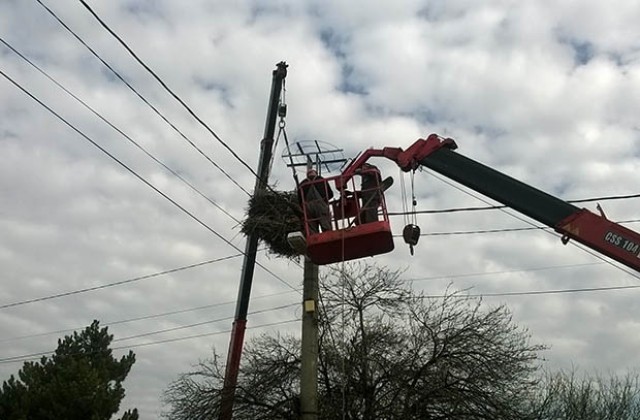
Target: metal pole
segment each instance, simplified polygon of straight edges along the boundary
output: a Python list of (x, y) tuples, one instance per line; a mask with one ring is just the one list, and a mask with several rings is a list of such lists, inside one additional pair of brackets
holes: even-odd
[(318, 420), (317, 376), (319, 347), (318, 340), (318, 266), (311, 262), (309, 258), (305, 256), (304, 264), (303, 297), (302, 336), (301, 351), (301, 375), (300, 396), (302, 420)]
[[(235, 315), (235, 319), (233, 323), (228, 352), (224, 384), (222, 393), (219, 420), (231, 420), (235, 394), (246, 325), (249, 302), (257, 252), (258, 238), (255, 234), (250, 234), (247, 239)], [(287, 73), (287, 66), (286, 62), (279, 62), (273, 73), (271, 91), (263, 140), (261, 142), (261, 149), (258, 170), (258, 176), (254, 189), (254, 194), (267, 187), (269, 172), (269, 165), (273, 151), (274, 136), (278, 112), (279, 101), (283, 83)]]

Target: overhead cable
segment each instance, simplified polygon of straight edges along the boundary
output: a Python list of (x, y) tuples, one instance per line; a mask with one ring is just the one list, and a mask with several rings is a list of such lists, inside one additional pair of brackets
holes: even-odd
[[(461, 212), (485, 211), (492, 210), (508, 209), (510, 207), (503, 205), (491, 205), (489, 206), (461, 207), (456, 208), (438, 209), (416, 211), (417, 214), (437, 214)], [(626, 194), (628, 195), (606, 196), (572, 200), (566, 200), (567, 203), (579, 203), (614, 200), (620, 200), (636, 198), (640, 198), (640, 194)], [(398, 216), (405, 215), (407, 212), (388, 212), (388, 216)]]
[(527, 268), (509, 270), (466, 273), (425, 277), (411, 278), (405, 280), (411, 282), (423, 281), (460, 278), (471, 277), (476, 277), (494, 275), (499, 275), (526, 272), (551, 270), (591, 266), (604, 264), (604, 262), (591, 262), (585, 263), (559, 265)]
[(177, 172), (161, 161), (148, 151), (136, 141), (112, 123), (88, 104), (73, 93), (15, 48), (6, 41), (0, 37), (0, 42), (6, 46), (10, 50), (37, 70), (57, 86), (117, 132), (162, 167), (189, 187), (195, 192), (224, 213), (238, 224), (242, 223), (216, 202), (198, 189), (191, 183)]
[(235, 258), (244, 255), (241, 253), (233, 255), (219, 258), (201, 262), (163, 271), (114, 282), (86, 288), (69, 291), (41, 297), (29, 299), (11, 303), (0, 305), (0, 309), (4, 309), (58, 298), (80, 294), (126, 284), (174, 273), (185, 270)]
[[(570, 241), (569, 243), (573, 246), (615, 268), (637, 279), (640, 279), (639, 275), (622, 266), (617, 264), (592, 250), (593, 249), (587, 247), (576, 241)], [(472, 193), (442, 176), (437, 174), (432, 171), (428, 171), (433, 177), (460, 191), (485, 203), (489, 203), (489, 200), (475, 193)], [(531, 226), (537, 228), (541, 227), (532, 222), (523, 216), (514, 213), (506, 208), (499, 209), (506, 214)], [(554, 232), (542, 230), (544, 232), (553, 236)]]
[[(166, 317), (181, 314), (215, 308), (236, 303), (235, 300), (214, 303), (165, 312), (146, 315), (130, 318), (120, 320), (101, 322), (101, 326), (113, 326), (128, 323)], [(84, 328), (84, 326), (61, 329), (38, 333), (18, 336), (0, 338), (0, 343), (5, 342), (22, 340), (50, 335), (57, 335), (80, 330)], [(288, 290), (264, 295), (256, 296), (252, 298), (254, 301), (296, 292), (297, 291)]]
[(197, 151), (224, 175), (246, 194), (249, 195), (251, 194), (233, 178), (188, 137), (178, 128), (128, 82), (125, 78), (109, 64), (94, 50), (78, 35), (67, 25), (49, 8), (40, 0), (34, 0), (46, 10), (70, 33), (84, 46), (110, 71), (122, 82), (140, 99), (148, 106), (167, 124), (175, 131)]
[(639, 289), (640, 285), (631, 285), (627, 286), (615, 286), (605, 287), (583, 288), (549, 290), (533, 291), (511, 292), (484, 293), (452, 295), (425, 295), (420, 298), (425, 299), (440, 299), (444, 298), (457, 297), (462, 299), (469, 298), (499, 297), (518, 296), (530, 296), (541, 295), (558, 294), (575, 293), (590, 292), (613, 291), (622, 290)]
[(146, 71), (150, 73), (155, 80), (181, 105), (185, 108), (190, 115), (200, 124), (225, 148), (232, 154), (232, 156), (248, 169), (256, 178), (259, 178), (258, 174), (224, 141), (194, 112), (192, 108), (187, 105), (148, 65), (141, 60), (138, 56), (119, 35), (114, 32), (97, 14), (84, 0), (79, 0), (83, 5), (108, 33), (112, 35), (126, 50)]
[[(152, 331), (148, 332), (124, 337), (115, 339), (114, 338), (113, 342), (119, 342), (163, 333), (186, 329), (218, 322), (234, 319), (234, 316), (229, 316), (227, 317), (214, 319), (186, 325), (182, 325), (175, 327)], [(300, 305), (297, 302), (292, 304), (288, 304), (262, 310), (254, 311), (250, 313), (252, 315), (275, 311), (288, 308)]]
[[(224, 334), (228, 334), (232, 330), (225, 330), (208, 333), (198, 334), (187, 336), (144, 343), (132, 344), (127, 346), (111, 347), (110, 350), (127, 350), (133, 348), (144, 347), (153, 345), (184, 341), (186, 340)], [(0, 364), (13, 363), (20, 363), (32, 360), (39, 360), (41, 357), (53, 354), (55, 351), (48, 351), (46, 352), (40, 352), (0, 359)], [(285, 320), (248, 327), (245, 329), (256, 329), (286, 324), (299, 321), (299, 319), (288, 319), (290, 320)], [(85, 353), (72, 354), (66, 356), (79, 356), (93, 354), (90, 352), (83, 352)]]
[[(159, 189), (123, 162), (101, 146), (86, 134), (76, 127), (30, 92), (10, 77), (4, 71), (0, 70), (0, 74), (4, 77), (21, 91), (32, 99), (91, 144), (109, 157), (150, 188), (160, 195), (195, 221), (237, 251), (241, 252), (244, 256), (244, 252), (231, 242), (180, 204)], [(256, 262), (257, 265), (291, 289), (296, 290), (294, 287), (260, 263)]]
[[(547, 230), (553, 230), (553, 228), (545, 226), (537, 226), (535, 227), (507, 228), (491, 229), (485, 229), (465, 231), (432, 232), (421, 233), (420, 237), (431, 236), (444, 236), (461, 235), (480, 234), (493, 233), (516, 232), (526, 231)], [(640, 222), (640, 219), (632, 219), (628, 220), (618, 221), (617, 223), (621, 224), (630, 223), (636, 223)], [(402, 235), (397, 234), (393, 237), (402, 237)]]

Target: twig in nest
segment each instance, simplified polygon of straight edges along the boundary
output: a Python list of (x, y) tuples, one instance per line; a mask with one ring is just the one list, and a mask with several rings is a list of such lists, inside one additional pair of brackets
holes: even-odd
[(297, 252), (292, 249), (287, 240), (287, 233), (301, 230), (301, 211), (296, 193), (269, 190), (259, 192), (250, 198), (247, 213), (247, 218), (243, 221), (241, 231), (246, 235), (253, 233), (268, 246), (269, 252), (278, 256), (293, 258), (298, 256)]

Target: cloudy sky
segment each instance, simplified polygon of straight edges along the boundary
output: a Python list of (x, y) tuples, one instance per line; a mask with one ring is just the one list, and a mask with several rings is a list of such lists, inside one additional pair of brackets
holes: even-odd
[[(638, 194), (640, 158), (640, 35), (638, 2), (494, 0), (303, 1), (119, 0), (87, 3), (167, 85), (187, 103), (243, 161), (256, 168), (273, 68), (282, 59), (290, 65), (286, 83), (287, 133), (291, 141), (316, 139), (344, 150), (348, 158), (369, 147), (404, 147), (433, 132), (456, 139), (460, 153), (566, 200)], [(133, 348), (138, 359), (126, 383), (127, 395), (122, 407), (138, 407), (144, 419), (159, 416), (161, 392), (169, 382), (216, 349), (225, 355), (240, 275), (244, 238), (237, 229), (255, 182), (252, 173), (165, 91), (95, 19), (79, 0), (0, 0), (0, 10), (0, 124), (0, 379), (18, 371), (23, 356), (55, 349), (57, 338), (98, 318), (115, 336), (114, 347)], [(640, 285), (639, 277), (573, 245), (563, 246), (557, 236), (541, 229), (518, 230), (538, 223), (496, 210), (419, 215), (418, 223), (424, 235), (413, 258), (399, 238), (394, 252), (368, 261), (402, 269), (415, 288), (437, 296), (449, 286), (484, 295), (486, 305), (507, 304), (519, 325), (529, 329), (534, 341), (551, 346), (544, 355), (548, 367), (622, 372), (636, 368), (640, 343), (638, 289), (545, 294), (527, 292)], [(248, 336), (270, 331), (299, 333), (301, 267), (261, 252), (254, 282)], [(414, 176), (419, 211), (488, 205), (473, 193), (446, 183), (425, 171)], [(637, 199), (599, 200), (608, 217), (638, 230)], [(293, 188), (292, 174), (281, 158), (284, 146), (280, 141), (270, 181), (282, 189)], [(93, 141), (202, 222), (198, 223), (89, 142)], [(400, 181), (388, 193), (389, 211), (403, 211)], [(174, 172), (167, 171), (123, 136), (122, 132)], [(401, 177), (392, 163), (378, 162), (388, 176)], [(137, 95), (87, 49), (87, 45), (134, 89)], [(90, 106), (103, 120), (59, 87), (49, 77)], [(402, 233), (403, 217), (392, 217), (394, 233)], [(16, 83), (57, 114), (58, 118), (17, 87)], [(205, 264), (164, 275), (150, 275), (205, 262)], [(594, 211), (596, 201), (583, 204)]]

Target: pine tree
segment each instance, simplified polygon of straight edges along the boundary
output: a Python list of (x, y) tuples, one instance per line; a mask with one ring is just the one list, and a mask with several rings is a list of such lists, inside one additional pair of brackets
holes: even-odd
[[(60, 420), (108, 420), (118, 411), (125, 394), (122, 384), (135, 361), (135, 356), (132, 352), (118, 360), (113, 357), (110, 345), (114, 337), (108, 334), (107, 327), (100, 329), (98, 320), (94, 322), (81, 333), (76, 332), (59, 340), (55, 353), (36, 362), (26, 362), (18, 373), (18, 378), (12, 376), (4, 382), (0, 391), (0, 419), (7, 420)], [(137, 420), (139, 415), (135, 409), (125, 413), (122, 419)]]

